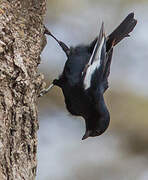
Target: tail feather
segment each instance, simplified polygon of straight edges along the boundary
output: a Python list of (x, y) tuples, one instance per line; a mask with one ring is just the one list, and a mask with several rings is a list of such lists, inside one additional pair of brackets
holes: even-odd
[(107, 51), (111, 49), (109, 48), (111, 48), (113, 44), (114, 46), (118, 43), (124, 38), (129, 36), (129, 33), (133, 30), (137, 23), (137, 20), (134, 19), (134, 13), (130, 13), (117, 28), (108, 36), (107, 45)]

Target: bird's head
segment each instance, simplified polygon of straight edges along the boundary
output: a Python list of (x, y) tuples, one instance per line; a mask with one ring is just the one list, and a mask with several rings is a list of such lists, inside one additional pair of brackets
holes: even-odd
[(110, 116), (104, 101), (103, 95), (100, 96), (102, 96), (100, 100), (93, 108), (93, 110), (90, 114), (89, 112), (89, 116), (85, 117), (86, 130), (84, 135), (82, 139), (83, 140), (89, 138), (87, 137), (92, 137), (99, 136), (105, 132), (109, 125), (110, 120)]

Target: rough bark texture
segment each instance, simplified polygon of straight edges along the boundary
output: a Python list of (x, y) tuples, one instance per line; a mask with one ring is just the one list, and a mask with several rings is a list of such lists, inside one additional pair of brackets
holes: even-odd
[(38, 94), (42, 86), (42, 76), (37, 74), (37, 67), (40, 62), (40, 55), (45, 43), (45, 38), (43, 34), (44, 29), (43, 26), (43, 19), (45, 11), (46, 0), (0, 0), (0, 180), (35, 180), (37, 163), (36, 159), (37, 143), (37, 132), (38, 128), (37, 109), (37, 100)]

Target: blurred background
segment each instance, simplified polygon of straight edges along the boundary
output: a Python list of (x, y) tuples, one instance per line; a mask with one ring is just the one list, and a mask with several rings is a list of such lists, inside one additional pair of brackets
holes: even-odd
[[(85, 125), (82, 118), (71, 116), (66, 110), (62, 93), (60, 89), (55, 87), (49, 93), (39, 100), (39, 118), (40, 128), (38, 132), (39, 143), (38, 150), (38, 166), (37, 179), (40, 180), (148, 180), (148, 79), (148, 0), (65, 0), (48, 0), (47, 13), (45, 20), (45, 24), (56, 37), (64, 42), (69, 46), (74, 46), (80, 44), (85, 44), (89, 43), (95, 38), (99, 31), (102, 21), (104, 21), (107, 35), (131, 12), (135, 12), (135, 16), (138, 21), (137, 25), (130, 37), (123, 40), (115, 49), (111, 69), (111, 73), (109, 79), (110, 87), (105, 94), (105, 98), (110, 112), (111, 118), (110, 126), (103, 135), (95, 138), (89, 138), (83, 141), (81, 139), (85, 130)], [(66, 56), (56, 42), (49, 36), (47, 38), (48, 43), (43, 53), (39, 71), (45, 75), (47, 85), (61, 73), (66, 60)]]

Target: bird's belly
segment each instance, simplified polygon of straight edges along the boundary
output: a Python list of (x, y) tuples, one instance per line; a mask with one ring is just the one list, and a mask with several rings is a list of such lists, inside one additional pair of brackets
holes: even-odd
[(73, 102), (68, 101), (68, 102), (65, 100), (66, 107), (67, 109), (72, 115), (81, 116), (84, 114), (83, 109), (85, 107), (81, 107), (81, 105), (79, 103)]
[(85, 116), (88, 112), (90, 108), (90, 104), (87, 99), (87, 98), (82, 95), (75, 93), (70, 93), (69, 96), (65, 96), (64, 94), (65, 98), (65, 102), (67, 110), (73, 115), (80, 116)]

